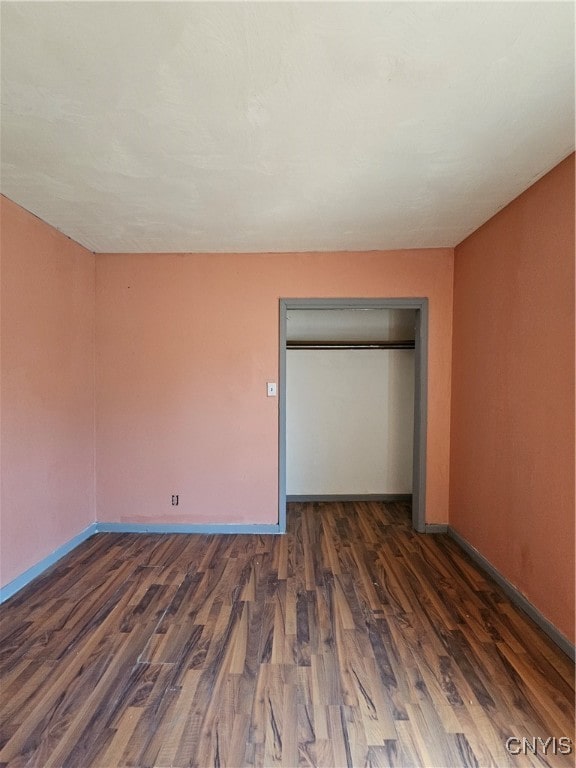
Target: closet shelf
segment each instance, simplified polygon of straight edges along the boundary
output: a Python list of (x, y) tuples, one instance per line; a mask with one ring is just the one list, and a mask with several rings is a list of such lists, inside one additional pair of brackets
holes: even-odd
[(415, 340), (389, 341), (353, 341), (349, 340), (343, 341), (301, 340), (287, 340), (286, 345), (286, 349), (309, 350), (327, 350), (331, 349), (344, 350), (362, 349), (369, 350), (406, 349), (415, 349)]

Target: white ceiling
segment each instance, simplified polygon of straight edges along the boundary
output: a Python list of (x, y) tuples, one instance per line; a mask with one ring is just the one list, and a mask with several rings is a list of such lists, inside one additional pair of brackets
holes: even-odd
[(454, 246), (574, 149), (574, 6), (572, 2), (345, 2), (2, 2), (2, 193), (95, 252), (356, 250), (409, 247)]

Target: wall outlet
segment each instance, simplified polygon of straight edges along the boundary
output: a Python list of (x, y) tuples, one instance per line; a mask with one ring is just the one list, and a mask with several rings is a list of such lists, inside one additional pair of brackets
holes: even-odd
[(171, 502), (173, 506), (177, 506), (179, 502), (179, 496), (177, 495), (172, 495), (171, 500)]

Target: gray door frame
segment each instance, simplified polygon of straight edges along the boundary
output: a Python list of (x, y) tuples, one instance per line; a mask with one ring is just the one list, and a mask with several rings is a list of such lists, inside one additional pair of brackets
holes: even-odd
[(426, 457), (427, 411), (428, 349), (428, 300), (425, 296), (413, 298), (311, 298), (307, 299), (283, 298), (279, 300), (279, 385), (278, 390), (279, 406), (279, 527), (281, 532), (286, 531), (286, 349), (287, 311), (294, 309), (410, 309), (416, 311), (414, 416), (413, 463), (412, 523), (415, 530), (422, 533), (426, 531)]

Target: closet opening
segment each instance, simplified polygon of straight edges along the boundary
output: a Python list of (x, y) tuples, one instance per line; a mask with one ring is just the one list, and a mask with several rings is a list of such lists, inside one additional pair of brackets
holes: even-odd
[(388, 299), (280, 299), (279, 419), (279, 521), (281, 530), (285, 530), (287, 500), (395, 499), (412, 501), (412, 524), (416, 531), (425, 531), (425, 477), (427, 346), (427, 298)]

